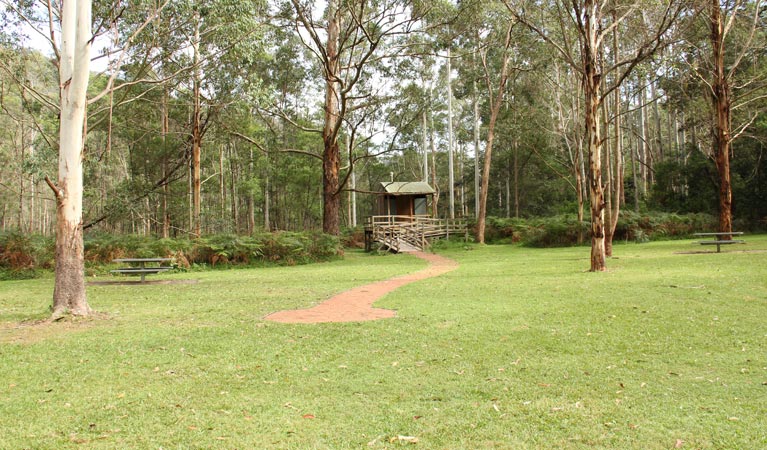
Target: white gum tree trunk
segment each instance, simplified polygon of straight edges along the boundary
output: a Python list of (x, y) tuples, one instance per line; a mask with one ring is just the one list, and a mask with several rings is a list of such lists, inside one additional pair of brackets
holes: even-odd
[(87, 302), (84, 279), (84, 256), (82, 218), (83, 186), (83, 159), (87, 88), (89, 80), (89, 71), (91, 40), (91, 0), (70, 0), (62, 2), (61, 19), (61, 35), (59, 73), (60, 91), (60, 125), (58, 185), (54, 186), (57, 202), (57, 218), (55, 283), (53, 299), (53, 318), (68, 314), (87, 315), (92, 311)]

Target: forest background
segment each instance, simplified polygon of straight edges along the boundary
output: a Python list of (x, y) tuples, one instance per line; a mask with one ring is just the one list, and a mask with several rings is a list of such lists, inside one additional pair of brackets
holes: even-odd
[[(716, 110), (716, 70), (722, 65), (728, 91), (727, 156), (731, 158), (732, 218), (738, 231), (764, 229), (767, 216), (767, 165), (765, 161), (765, 9), (759, 1), (607, 2), (595, 25), (601, 47), (597, 55), (599, 102), (596, 106), (600, 171), (594, 172), (588, 131), (583, 58), (587, 37), (580, 28), (595, 10), (593, 2), (564, 3), (468, 1), (333, 0), (329, 2), (211, 0), (204, 2), (170, 0), (96, 3), (93, 12), (93, 71), (90, 82), (84, 160), (83, 225), (86, 238), (105, 234), (187, 238), (220, 234), (250, 236), (263, 232), (321, 230), (332, 235), (350, 233), (372, 212), (373, 196), (381, 182), (426, 180), (436, 188), (435, 216), (477, 218), (484, 206), (491, 227), (487, 238), (526, 239), (541, 245), (577, 243), (588, 237), (592, 190), (601, 186), (607, 232), (626, 239), (646, 240), (648, 234), (682, 235), (721, 225), (722, 181)], [(3, 233), (51, 236), (55, 231), (56, 199), (45, 179), (56, 175), (58, 160), (58, 53), (39, 44), (56, 42), (59, 3), (3, 1), (0, 41), (0, 226)], [(711, 31), (716, 9), (723, 33), (718, 45)], [(560, 230), (541, 238), (544, 227)]]

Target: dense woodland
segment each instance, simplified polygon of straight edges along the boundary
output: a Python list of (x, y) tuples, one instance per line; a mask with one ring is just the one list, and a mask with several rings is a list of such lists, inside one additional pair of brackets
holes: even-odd
[[(722, 151), (728, 158), (732, 211), (738, 228), (763, 226), (767, 213), (765, 79), (767, 75), (765, 6), (754, 0), (693, 1), (528, 2), (524, 0), (482, 1), (331, 0), (327, 1), (141, 0), (133, 2), (95, 2), (92, 19), (93, 45), (84, 155), (83, 226), (85, 230), (167, 237), (280, 230), (323, 230), (332, 234), (360, 224), (371, 211), (372, 195), (381, 181), (427, 180), (439, 191), (435, 214), (441, 217), (531, 217), (569, 215), (587, 223), (599, 216), (609, 235), (621, 210), (719, 214), (723, 204)], [(58, 49), (59, 3), (2, 0), (0, 47), (0, 228), (52, 235), (55, 229), (56, 199), (45, 177), (55, 178), (58, 169), (59, 95)]]

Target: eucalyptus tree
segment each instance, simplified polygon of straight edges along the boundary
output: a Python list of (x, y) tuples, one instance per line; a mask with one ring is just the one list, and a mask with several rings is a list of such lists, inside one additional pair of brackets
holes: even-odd
[(190, 231), (193, 235), (200, 236), (202, 227), (201, 208), (201, 194), (202, 184), (201, 165), (203, 138), (222, 108), (247, 94), (252, 83), (248, 75), (256, 63), (261, 52), (262, 19), (265, 14), (265, 2), (258, 0), (241, 1), (229, 0), (216, 0), (203, 2), (191, 1), (184, 2), (191, 31), (187, 36), (191, 59), (187, 63), (191, 69), (191, 78), (186, 85), (190, 95), (191, 111), (190, 136), (192, 187), (192, 201)]
[[(709, 27), (709, 55), (704, 56), (700, 64), (696, 64), (692, 67), (706, 86), (711, 103), (711, 134), (712, 156), (717, 167), (719, 191), (719, 232), (732, 232), (732, 183), (730, 174), (732, 143), (744, 133), (760, 115), (760, 111), (751, 109), (748, 105), (763, 98), (767, 92), (767, 85), (764, 73), (755, 73), (753, 69), (764, 54), (765, 43), (764, 22), (764, 11), (761, 0), (710, 0), (704, 3), (705, 19)], [(743, 115), (734, 115), (737, 110), (744, 111)]]
[[(588, 156), (588, 178), (591, 225), (591, 248), (590, 271), (606, 271), (604, 210), (605, 200), (602, 170), (603, 142), (601, 116), (602, 105), (612, 91), (618, 88), (639, 63), (653, 55), (666, 41), (672, 26), (684, 8), (682, 2), (602, 2), (595, 0), (581, 0), (571, 1), (553, 0), (547, 4), (528, 5), (524, 1), (516, 3), (510, 0), (503, 0), (516, 19), (524, 23), (554, 48), (563, 60), (580, 75), (583, 88), (584, 104), (583, 124)], [(631, 33), (622, 35), (623, 40), (630, 43), (631, 51), (605, 65), (605, 55), (609, 36), (615, 28), (623, 28), (632, 22)], [(607, 77), (612, 73), (612, 83), (607, 85)]]
[(60, 45), (57, 49), (59, 72), (60, 94), (59, 167), (57, 184), (47, 180), (55, 194), (57, 209), (56, 258), (55, 281), (53, 297), (53, 317), (59, 317), (65, 314), (88, 315), (91, 311), (86, 296), (84, 278), (84, 254), (82, 222), (83, 170), (83, 160), (87, 91), (90, 74), (91, 43), (93, 35), (91, 29), (91, 1), (67, 2), (62, 3), (60, 11), (61, 27)]
[(341, 178), (341, 155), (339, 141), (345, 120), (352, 111), (358, 111), (358, 116), (365, 116), (364, 110), (372, 103), (376, 109), (378, 104), (373, 97), (382, 95), (380, 90), (387, 87), (364, 82), (373, 78), (373, 66), (401, 54), (404, 48), (400, 38), (410, 32), (427, 7), (404, 0), (348, 1), (328, 0), (323, 11), (319, 11), (320, 2), (296, 0), (283, 4), (282, 17), (292, 23), (296, 31), (312, 54), (324, 84), (322, 126), (310, 130), (322, 137), (323, 149), (321, 156), (323, 184), (323, 231), (332, 234), (339, 234), (341, 195), (348, 177)]
[[(496, 123), (506, 92), (510, 72), (513, 68), (512, 51), (514, 26), (518, 23), (514, 20), (504, 20), (498, 9), (488, 9), (489, 15), (497, 19), (489, 24), (486, 33), (486, 39), (490, 40), (480, 44), (480, 55), (483, 74), (482, 78), (488, 95), (489, 112), (481, 181), (479, 209), (477, 220), (477, 241), (483, 244), (485, 240), (485, 229), (489, 184)], [(494, 56), (499, 60), (494, 62), (490, 60), (492, 53), (498, 53)], [(494, 70), (490, 66), (499, 63), (500, 68)], [(502, 47), (490, 42), (503, 42)]]
[(141, 32), (163, 6), (153, 2), (149, 5), (137, 3), (136, 9), (143, 8), (145, 20), (137, 25), (126, 42), (109, 46), (100, 54), (108, 59), (111, 72), (98, 93), (89, 93), (91, 50), (94, 41), (108, 29), (104, 24), (115, 24), (120, 14), (118, 5), (113, 5), (98, 16), (102, 21), (92, 21), (93, 11), (91, 1), (63, 2), (32, 2), (16, 3), (3, 0), (9, 14), (28, 26), (37, 37), (50, 45), (54, 63), (58, 70), (58, 99), (49, 98), (42, 89), (37, 89), (25, 80), (18, 80), (23, 90), (32, 94), (58, 115), (58, 136), (47, 140), (59, 153), (58, 177), (55, 183), (46, 176), (46, 181), (53, 192), (56, 202), (56, 267), (52, 309), (54, 319), (66, 314), (87, 315), (91, 310), (86, 297), (84, 281), (83, 210), (84, 173), (83, 162), (85, 147), (87, 106), (96, 102), (113, 92), (121, 64), (133, 38)]

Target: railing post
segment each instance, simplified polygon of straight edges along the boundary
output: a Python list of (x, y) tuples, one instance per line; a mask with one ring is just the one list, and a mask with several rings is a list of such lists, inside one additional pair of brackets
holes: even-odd
[(426, 246), (426, 242), (424, 225), (425, 224), (421, 223), (420, 228), (421, 248), (422, 251), (425, 250)]

